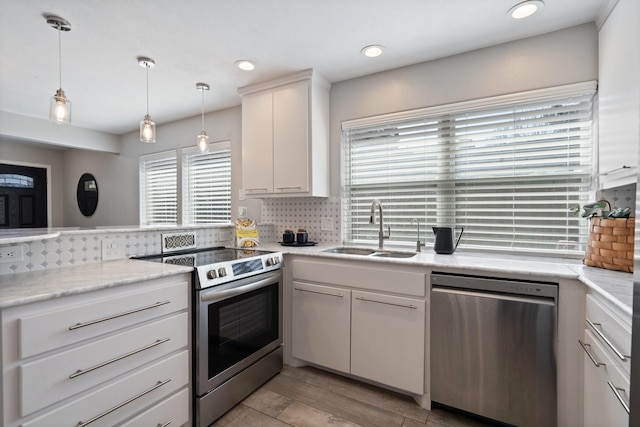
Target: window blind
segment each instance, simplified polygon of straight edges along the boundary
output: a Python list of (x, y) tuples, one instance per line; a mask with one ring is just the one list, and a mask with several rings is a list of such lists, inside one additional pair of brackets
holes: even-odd
[(140, 220), (142, 225), (154, 225), (177, 224), (177, 160), (175, 151), (171, 151), (140, 157)]
[(569, 207), (589, 201), (592, 178), (592, 112), (594, 85), (583, 85), (568, 96), (566, 88), (555, 90), (545, 89), (542, 97), (530, 92), (516, 96), (500, 97), (424, 110), (422, 115), (411, 112), (404, 118), (396, 112), (386, 124), (385, 117), (367, 119), (343, 124), (344, 154), (344, 221), (347, 241), (355, 244), (377, 239), (378, 225), (368, 224), (372, 199), (379, 199), (383, 204), (385, 224), (391, 227), (391, 242), (415, 244), (418, 226), (411, 224), (414, 217), (423, 225), (421, 241), (432, 234), (429, 226), (455, 225), (465, 227), (461, 245), (470, 246), (568, 252), (582, 250), (587, 239), (587, 220), (569, 215)]
[(210, 144), (210, 150), (206, 153), (201, 153), (196, 150), (183, 150), (183, 223), (191, 224), (230, 223), (231, 219), (231, 151), (229, 142)]

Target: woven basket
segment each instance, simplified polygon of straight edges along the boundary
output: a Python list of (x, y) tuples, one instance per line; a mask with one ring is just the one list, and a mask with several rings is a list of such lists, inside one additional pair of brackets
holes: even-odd
[(594, 217), (591, 221), (589, 233), (589, 238), (584, 261), (585, 265), (613, 270), (628, 272), (633, 272), (635, 218), (608, 218), (606, 219)]

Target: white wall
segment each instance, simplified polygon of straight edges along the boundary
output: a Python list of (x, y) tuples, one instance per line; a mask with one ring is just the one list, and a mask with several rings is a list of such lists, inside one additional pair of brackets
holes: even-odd
[(598, 73), (598, 35), (594, 24), (584, 24), (576, 27), (423, 63), (358, 78), (333, 84), (330, 92), (331, 126), (331, 196), (340, 196), (340, 171), (341, 121), (468, 100), (516, 92), (597, 79)]
[[(331, 91), (331, 168), (331, 196), (340, 196), (340, 162), (341, 122), (345, 120), (539, 88), (597, 79), (598, 73), (598, 35), (594, 24), (585, 24), (573, 28), (371, 75), (333, 84)], [(134, 225), (139, 223), (138, 190), (138, 157), (142, 155), (195, 145), (195, 138), (201, 129), (200, 116), (158, 126), (158, 143), (145, 145), (139, 141), (137, 131), (120, 137), (120, 155), (79, 150), (63, 151), (64, 177), (64, 226)], [(241, 106), (205, 115), (205, 126), (211, 142), (230, 140), (232, 149), (232, 215), (235, 216), (239, 203), (237, 198), (241, 183)], [(90, 218), (84, 218), (79, 214), (75, 198), (77, 181), (83, 172), (95, 173), (98, 182), (100, 197), (96, 213)], [(250, 209), (249, 216), (259, 219), (260, 202), (247, 200), (241, 203)]]

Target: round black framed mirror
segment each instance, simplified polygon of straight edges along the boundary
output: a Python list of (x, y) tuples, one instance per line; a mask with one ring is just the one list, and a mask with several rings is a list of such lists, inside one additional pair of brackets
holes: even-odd
[(79, 180), (77, 188), (77, 200), (78, 206), (82, 214), (88, 217), (93, 215), (97, 207), (98, 201), (98, 188), (96, 179), (91, 173), (84, 173)]

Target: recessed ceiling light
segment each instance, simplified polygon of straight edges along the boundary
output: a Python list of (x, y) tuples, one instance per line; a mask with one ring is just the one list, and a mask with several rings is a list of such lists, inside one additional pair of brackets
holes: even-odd
[(235, 63), (238, 68), (245, 71), (251, 71), (255, 69), (255, 64), (252, 62), (248, 60), (240, 60)]
[(370, 45), (365, 47), (361, 50), (362, 54), (366, 56), (371, 58), (381, 56), (384, 50), (384, 47), (380, 45)]
[(530, 0), (518, 4), (511, 8), (508, 13), (512, 18), (517, 19), (522, 19), (531, 16), (539, 10), (544, 6), (544, 2), (540, 0)]

